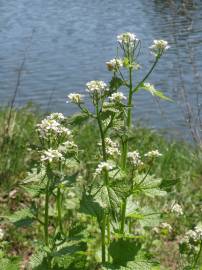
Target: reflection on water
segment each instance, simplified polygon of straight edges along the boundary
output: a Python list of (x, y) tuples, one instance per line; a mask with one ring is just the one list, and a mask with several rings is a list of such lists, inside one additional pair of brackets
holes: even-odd
[[(0, 74), (0, 91), (1, 103), (6, 103), (13, 94), (17, 78), (17, 71), (23, 59), (25, 48), (28, 47), (24, 69), (21, 78), (21, 83), (17, 97), (16, 104), (23, 104), (30, 100), (39, 103), (45, 111), (52, 96), (50, 109), (70, 113), (75, 111), (74, 107), (65, 103), (65, 99), (68, 92), (78, 90), (82, 91), (86, 82), (93, 79), (109, 80), (109, 75), (105, 67), (105, 62), (114, 57), (116, 42), (116, 35), (124, 31), (135, 32), (142, 41), (142, 48), (144, 53), (139, 57), (143, 68), (148, 68), (152, 60), (152, 56), (147, 49), (154, 38), (162, 38), (169, 41), (171, 48), (163, 58), (151, 79), (157, 88), (164, 90), (166, 94), (172, 96), (176, 101), (172, 103), (163, 102), (159, 103), (153, 100), (149, 95), (140, 93), (135, 100), (136, 110), (135, 119), (147, 119), (149, 127), (165, 128), (174, 131), (180, 135), (186, 132), (183, 110), (187, 112), (187, 108), (182, 101), (188, 99), (191, 105), (201, 101), (202, 91), (200, 75), (202, 71), (202, 1), (152, 0), (117, 0), (61, 1), (51, 0), (47, 1), (37, 0), (33, 1), (25, 0), (0, 0), (0, 61), (1, 65)], [(141, 75), (135, 77), (139, 79)]]

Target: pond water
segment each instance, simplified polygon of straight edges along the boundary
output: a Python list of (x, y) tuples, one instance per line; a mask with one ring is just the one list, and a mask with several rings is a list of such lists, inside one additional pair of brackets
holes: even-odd
[[(96, 79), (109, 81), (110, 75), (105, 66), (105, 62), (114, 57), (116, 53), (116, 35), (126, 31), (134, 32), (142, 41), (142, 52), (139, 59), (143, 70), (147, 70), (151, 64), (153, 58), (148, 49), (154, 39), (162, 38), (168, 41), (171, 47), (164, 56), (149, 81), (154, 83), (157, 89), (163, 90), (165, 94), (172, 97), (175, 102), (159, 102), (155, 100), (147, 93), (139, 93), (134, 100), (136, 108), (134, 115), (136, 121), (140, 119), (148, 126), (166, 130), (178, 136), (189, 137), (189, 132), (186, 126), (185, 116), (189, 107), (184, 105), (185, 98), (193, 109), (193, 119), (197, 118), (197, 103), (202, 102), (202, 85), (200, 76), (202, 69), (202, 1), (152, 0), (73, 0), (66, 0), (62, 1), (54, 0), (45, 1), (41, 0), (0, 0), (0, 104), (7, 104), (13, 95), (16, 85), (19, 69), (25, 57), (25, 62), (20, 79), (20, 84), (15, 103), (17, 105), (22, 105), (30, 101), (40, 104), (43, 110), (59, 111), (69, 114), (76, 111), (73, 105), (65, 103), (67, 94), (76, 91), (84, 91), (86, 82)], [(136, 75), (137, 82), (141, 77), (141, 72)]]

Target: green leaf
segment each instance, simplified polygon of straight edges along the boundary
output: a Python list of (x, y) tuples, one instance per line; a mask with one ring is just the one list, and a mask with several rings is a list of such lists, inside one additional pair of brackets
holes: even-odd
[[(28, 175), (23, 181), (21, 185), (23, 189), (33, 197), (37, 197), (42, 193), (44, 193), (44, 191), (46, 184), (45, 177), (46, 173), (44, 168), (41, 168), (41, 169), (38, 173), (37, 169), (33, 169), (31, 173), (28, 174)], [(42, 181), (43, 180), (45, 181)]]
[(59, 257), (67, 255), (71, 255), (79, 251), (82, 251), (83, 250), (82, 243), (78, 243), (70, 245), (65, 243), (65, 244), (56, 251), (51, 253), (51, 256), (55, 257)]
[(135, 181), (136, 179), (137, 186), (138, 184), (140, 188), (143, 189), (158, 188), (160, 185), (162, 181), (162, 179), (158, 178), (154, 175), (139, 174), (136, 178)]
[(103, 270), (128, 270), (128, 268), (127, 267), (119, 266), (109, 263), (108, 263), (104, 264), (104, 266), (100, 269)]
[(138, 207), (138, 203), (134, 201), (134, 200), (132, 196), (130, 196), (130, 198), (129, 196), (127, 200), (126, 211), (126, 216), (129, 217), (133, 216), (134, 214), (138, 214), (137, 211)]
[(173, 186), (178, 184), (179, 182), (180, 184), (180, 179), (176, 179), (174, 180), (163, 180), (160, 185), (160, 188), (165, 189), (167, 189)]
[(129, 261), (133, 261), (134, 259), (141, 247), (141, 243), (136, 239), (137, 240), (126, 238), (127, 239), (119, 238), (121, 239), (113, 240), (111, 243), (109, 247), (109, 253), (113, 260), (113, 262), (115, 265), (119, 265), (126, 266), (127, 262)]
[(124, 85), (124, 82), (121, 78), (117, 77), (113, 77), (110, 82), (109, 84), (110, 90), (113, 90), (111, 91), (116, 90), (119, 88), (123, 85)]
[(29, 184), (35, 182), (41, 181), (45, 176), (46, 175), (45, 168), (41, 168), (39, 172), (37, 169), (33, 169), (30, 173), (28, 173), (27, 177), (23, 180), (22, 185), (25, 184)]
[(25, 227), (30, 226), (35, 219), (34, 215), (31, 209), (29, 208), (24, 208), (7, 217), (11, 223), (12, 223), (17, 227)]
[(161, 221), (160, 214), (156, 213), (150, 213), (152, 214), (147, 214), (146, 216), (146, 213), (140, 221), (141, 226), (144, 227), (150, 228), (150, 227), (152, 228), (159, 225), (160, 221)]
[(89, 115), (84, 113), (79, 113), (81, 114), (76, 114), (71, 117), (70, 120), (70, 124), (73, 125), (80, 125), (87, 121), (89, 119)]
[(162, 181), (160, 178), (157, 178), (153, 175), (149, 175), (141, 174), (140, 176), (139, 174), (137, 178), (136, 176), (136, 180), (137, 190), (139, 189), (140, 190), (147, 196), (153, 198), (156, 196), (158, 196), (163, 197), (167, 195), (167, 192), (163, 190), (160, 189), (160, 185)]
[(43, 189), (42, 185), (43, 187), (43, 184), (39, 184), (41, 185), (35, 185), (23, 186), (23, 189), (28, 193), (34, 198), (38, 197), (39, 195), (45, 193), (45, 184)]
[(68, 185), (69, 186), (74, 186), (77, 180), (77, 179), (79, 172), (77, 172), (71, 175), (68, 175), (63, 177), (60, 182)]
[(164, 93), (160, 91), (155, 89), (154, 85), (148, 83), (144, 83), (141, 87), (142, 89), (147, 91), (149, 92), (154, 96), (156, 96), (164, 100), (171, 101), (172, 101), (172, 99), (164, 95)]
[(103, 213), (103, 210), (99, 203), (95, 201), (93, 197), (90, 195), (83, 194), (83, 195), (82, 199), (80, 203), (80, 207), (79, 211), (88, 215), (90, 215), (95, 217), (99, 220), (97, 221), (101, 221)]
[(11, 261), (10, 260), (6, 258), (2, 258), (1, 260), (0, 258), (1, 269), (4, 270), (19, 270), (20, 268), (19, 263)]
[(148, 207), (145, 207), (138, 211), (137, 210), (127, 215), (129, 217), (133, 219), (138, 220), (140, 224), (144, 227), (153, 227), (159, 225), (159, 224), (161, 220), (160, 216), (161, 217), (159, 213), (156, 213), (156, 211)]
[(46, 269), (47, 265), (46, 261), (43, 259), (45, 259), (47, 255), (46, 252), (42, 251), (38, 251), (32, 255), (29, 262), (29, 269), (39, 270)]
[(157, 197), (165, 197), (167, 194), (167, 192), (163, 190), (156, 188), (150, 188), (148, 189), (144, 189), (144, 194), (147, 196), (152, 198)]
[(136, 261), (130, 262), (127, 264), (127, 268), (131, 270), (151, 270), (152, 268), (152, 263), (149, 262), (145, 260), (139, 260), (141, 261)]
[(107, 186), (102, 186), (98, 191), (95, 197), (94, 197), (95, 199), (103, 209), (107, 208), (113, 210), (111, 211), (117, 210), (120, 204), (119, 199), (116, 193), (112, 188)]

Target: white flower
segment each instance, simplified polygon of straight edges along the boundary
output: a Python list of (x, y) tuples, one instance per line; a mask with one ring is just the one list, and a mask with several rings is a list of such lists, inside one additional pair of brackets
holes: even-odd
[(65, 152), (70, 152), (74, 151), (74, 152), (78, 150), (78, 146), (72, 141), (68, 141), (64, 142), (62, 145), (61, 144), (59, 148), (60, 152), (67, 153)]
[(48, 116), (47, 117), (48, 120), (50, 120), (63, 121), (65, 118), (63, 114), (61, 113), (53, 113)]
[(105, 142), (107, 146), (110, 146), (116, 148), (114, 147), (118, 147), (118, 144), (117, 143), (112, 141), (108, 136), (106, 139), (105, 137)]
[[(71, 103), (79, 104), (83, 102), (83, 95), (82, 95), (78, 93), (71, 93), (68, 95), (68, 99), (69, 99)], [(67, 103), (69, 102), (68, 100)]]
[(139, 41), (134, 33), (126, 32), (127, 33), (123, 33), (117, 36), (117, 41), (122, 45), (129, 44), (130, 46), (134, 46), (135, 42)]
[(60, 134), (65, 134), (66, 136), (70, 136), (71, 135), (71, 131), (67, 128), (63, 126), (60, 126), (60, 128), (58, 128), (57, 133)]
[(57, 133), (58, 130), (60, 126), (60, 123), (53, 119), (50, 119), (46, 118), (42, 120), (40, 124), (37, 124), (37, 128), (39, 133), (41, 137), (45, 137), (47, 136), (49, 132), (53, 131)]
[(153, 233), (158, 234), (159, 234), (159, 228), (157, 227), (153, 227), (152, 230)]
[(115, 71), (119, 68), (123, 67), (123, 63), (122, 59), (113, 59), (107, 62), (106, 63), (107, 67), (109, 71), (114, 71), (115, 69)]
[(197, 233), (193, 230), (188, 230), (185, 235), (185, 239), (187, 236), (189, 240), (190, 239), (194, 241), (197, 241), (198, 240)]
[(172, 226), (169, 224), (165, 222), (163, 223), (161, 223), (160, 226), (161, 229), (165, 229), (169, 231), (170, 233), (172, 230)]
[(109, 98), (111, 101), (116, 102), (120, 102), (125, 99), (127, 99), (122, 92), (115, 92), (117, 93), (113, 93)]
[(95, 171), (95, 176), (96, 176), (102, 173), (104, 171), (102, 170), (106, 170), (109, 171), (113, 169), (113, 166), (107, 162), (103, 162), (105, 161), (101, 162), (100, 162), (97, 167)]
[(163, 155), (157, 150), (151, 150), (153, 151), (149, 151), (149, 152), (145, 154), (145, 157), (152, 158), (159, 157)]
[(168, 46), (168, 42), (164, 40), (154, 40), (152, 46), (151, 44), (150, 48), (153, 54), (157, 56), (159, 54), (161, 54), (166, 50), (170, 48), (170, 46)]
[(77, 146), (74, 142), (70, 141), (67, 141), (63, 143), (64, 146), (68, 148), (77, 148)]
[(107, 91), (107, 86), (105, 82), (101, 81), (96, 81), (94, 80), (89, 82), (86, 85), (87, 88), (86, 91), (92, 94), (96, 93), (99, 94), (103, 93), (106, 89)]
[(47, 161), (52, 162), (54, 160), (58, 160), (63, 159), (63, 155), (57, 150), (51, 149), (51, 148), (49, 149), (44, 151), (41, 157), (41, 161), (44, 162), (42, 161)]
[(194, 229), (195, 230), (188, 230), (185, 234), (184, 238), (181, 241), (181, 243), (185, 243), (189, 244), (190, 241), (195, 241), (193, 242), (201, 241), (202, 239), (202, 225), (201, 224), (197, 225)]
[(49, 116), (42, 120), (40, 124), (37, 124), (37, 129), (39, 133), (40, 137), (45, 138), (46, 138), (52, 134), (58, 135), (59, 134), (64, 134), (68, 136), (72, 135), (71, 134), (71, 131), (67, 128), (61, 125), (59, 122), (51, 118), (58, 117), (56, 118), (60, 117), (61, 121), (63, 119), (61, 115), (56, 115), (56, 114)]
[(202, 225), (198, 225), (195, 227), (195, 231), (197, 235), (197, 238), (200, 240), (202, 240)]
[(142, 163), (140, 155), (138, 151), (134, 151), (132, 152), (128, 152), (127, 156), (130, 161), (131, 161), (134, 166), (141, 166), (143, 165), (143, 161)]
[(106, 138), (105, 140), (106, 146), (106, 150), (107, 154), (111, 156), (115, 156), (120, 155), (120, 152), (118, 148), (119, 147), (118, 143), (114, 142), (109, 138)]
[(171, 212), (176, 214), (179, 215), (183, 215), (183, 210), (181, 206), (177, 203), (173, 203), (175, 204), (171, 207)]
[(1, 227), (0, 229), (0, 240), (3, 240), (5, 233), (3, 229)]

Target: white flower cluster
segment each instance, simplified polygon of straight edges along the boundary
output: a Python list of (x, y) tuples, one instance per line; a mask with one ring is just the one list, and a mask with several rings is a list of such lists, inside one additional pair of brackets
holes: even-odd
[(57, 161), (63, 159), (64, 159), (62, 153), (59, 152), (59, 150), (55, 150), (51, 148), (50, 149), (43, 151), (43, 153), (41, 157), (41, 161), (43, 162), (45, 161), (52, 162), (53, 160)]
[(109, 100), (116, 103), (120, 103), (122, 100), (126, 100), (127, 99), (122, 92), (115, 92), (117, 93), (113, 93), (109, 98)]
[(143, 162), (141, 160), (140, 153), (138, 151), (134, 151), (132, 152), (128, 152), (127, 156), (130, 161), (134, 166), (139, 167), (143, 165)]
[(194, 246), (198, 244), (198, 243), (202, 241), (202, 227), (201, 225), (197, 225), (194, 230), (189, 230), (186, 232), (184, 237), (180, 240), (180, 244), (186, 244), (186, 246), (190, 249), (194, 248)]
[(172, 231), (172, 226), (166, 222), (162, 222), (160, 225), (153, 228), (152, 231), (157, 234), (161, 233), (163, 231), (168, 231), (170, 234)]
[(183, 210), (181, 206), (182, 205), (177, 204), (179, 203), (175, 203), (171, 206), (171, 210), (170, 211), (175, 214), (178, 215), (183, 215)]
[(202, 226), (198, 225), (197, 225), (194, 230), (190, 230), (186, 232), (185, 237), (187, 236), (190, 240), (191, 239), (196, 242), (196, 241), (201, 240), (202, 240)]
[(72, 152), (76, 152), (78, 151), (78, 147), (73, 141), (69, 140), (63, 143), (59, 146), (59, 151), (62, 153)]
[(95, 176), (99, 175), (104, 171), (102, 170), (106, 170), (109, 171), (113, 169), (113, 166), (107, 162), (103, 162), (105, 161), (101, 162), (100, 162), (97, 167), (95, 171), (94, 177)]
[(161, 223), (159, 227), (164, 230), (168, 230), (168, 232), (172, 232), (172, 226), (169, 224), (165, 222)]
[(123, 33), (117, 36), (117, 40), (122, 46), (125, 45), (131, 45), (129, 46), (133, 47), (136, 41), (137, 42), (139, 41), (134, 33), (126, 32), (127, 33)]
[(106, 138), (105, 140), (106, 146), (106, 150), (107, 154), (111, 156), (115, 156), (120, 155), (120, 152), (118, 147), (119, 147), (118, 143), (114, 142), (109, 138)]
[(157, 150), (151, 150), (153, 151), (149, 151), (149, 152), (145, 154), (145, 157), (152, 158), (159, 157), (163, 155)]
[(152, 46), (151, 44), (150, 48), (153, 54), (157, 56), (157, 55), (161, 54), (166, 50), (170, 48), (170, 46), (168, 46), (168, 42), (164, 40), (154, 40)]
[(57, 135), (61, 134), (63, 135), (70, 136), (71, 135), (71, 131), (67, 128), (62, 125), (61, 122), (61, 121), (65, 119), (63, 115), (62, 114), (54, 113), (42, 120), (40, 124), (37, 124), (37, 129), (41, 138), (48, 139), (46, 138), (52, 135)]
[(116, 71), (120, 68), (123, 67), (123, 63), (122, 59), (113, 59), (107, 62), (106, 63), (107, 67), (109, 71)]
[(88, 82), (86, 85), (87, 89), (86, 87), (86, 91), (90, 93), (91, 94), (98, 93), (96, 94), (101, 94), (105, 91), (107, 90), (107, 86), (105, 82), (101, 81), (96, 81), (95, 80)]
[(71, 93), (67, 96), (69, 100), (65, 103), (67, 103), (71, 102), (72, 103), (79, 104), (83, 102), (83, 95), (82, 95), (78, 93)]
[(48, 120), (55, 120), (59, 122), (63, 121), (65, 118), (63, 114), (61, 113), (53, 113), (48, 116), (47, 117)]

